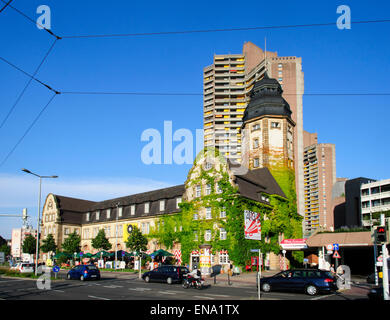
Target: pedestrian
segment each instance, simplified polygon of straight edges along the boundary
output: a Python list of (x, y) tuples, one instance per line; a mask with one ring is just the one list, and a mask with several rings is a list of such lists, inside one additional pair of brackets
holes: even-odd
[(334, 264), (332, 264), (330, 268), (330, 271), (334, 277), (336, 274), (334, 267)]

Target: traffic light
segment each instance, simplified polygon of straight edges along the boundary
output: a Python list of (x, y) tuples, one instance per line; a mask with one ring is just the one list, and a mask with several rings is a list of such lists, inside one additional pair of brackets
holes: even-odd
[(375, 231), (376, 241), (379, 243), (385, 243), (387, 242), (386, 231), (386, 227), (382, 226), (378, 226)]

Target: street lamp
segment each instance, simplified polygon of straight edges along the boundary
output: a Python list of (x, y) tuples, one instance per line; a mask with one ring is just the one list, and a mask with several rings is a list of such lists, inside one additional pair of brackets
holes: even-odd
[(117, 246), (118, 238), (118, 229), (117, 222), (118, 224), (119, 207), (120, 203), (118, 202), (116, 205), (116, 216), (115, 233), (115, 264), (114, 269), (116, 272), (117, 262), (117, 252), (118, 244)]
[(37, 230), (36, 251), (35, 271), (35, 275), (37, 275), (38, 264), (39, 244), (40, 224), (40, 216), (41, 196), (41, 191), (42, 179), (47, 178), (57, 178), (59, 177), (55, 175), (49, 176), (41, 176), (28, 170), (24, 168), (22, 168), (22, 171), (35, 176), (39, 177), (39, 192), (38, 207), (38, 211)]

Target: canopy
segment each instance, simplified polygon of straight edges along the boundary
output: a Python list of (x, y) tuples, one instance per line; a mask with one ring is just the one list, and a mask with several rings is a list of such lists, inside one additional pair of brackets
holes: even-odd
[(83, 252), (82, 256), (80, 251), (77, 255), (77, 257), (87, 258), (91, 258), (93, 255), (91, 253), (87, 253)]
[(64, 252), (60, 252), (56, 254), (56, 256), (55, 254), (53, 258), (56, 259), (58, 259), (62, 257), (70, 258), (74, 257), (72, 255)]
[(174, 256), (173, 254), (169, 252), (162, 249), (160, 249), (150, 254), (150, 256), (155, 256), (153, 257), (159, 256), (163, 256), (165, 257), (170, 256)]
[(94, 258), (107, 257), (111, 257), (115, 254), (111, 253), (110, 253), (104, 250), (100, 251), (96, 253), (93, 255), (91, 256)]
[[(130, 253), (123, 250), (118, 250), (117, 253), (117, 258), (121, 258), (122, 256), (122, 254), (123, 252), (125, 257), (130, 257), (134, 255)], [(111, 253), (114, 255), (112, 256), (115, 256), (115, 252)]]

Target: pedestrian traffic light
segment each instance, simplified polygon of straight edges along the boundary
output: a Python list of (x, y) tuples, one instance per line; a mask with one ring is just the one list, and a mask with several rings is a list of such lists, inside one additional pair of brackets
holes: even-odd
[(375, 231), (376, 241), (379, 243), (385, 243), (387, 242), (386, 231), (386, 227), (382, 226), (378, 226)]

